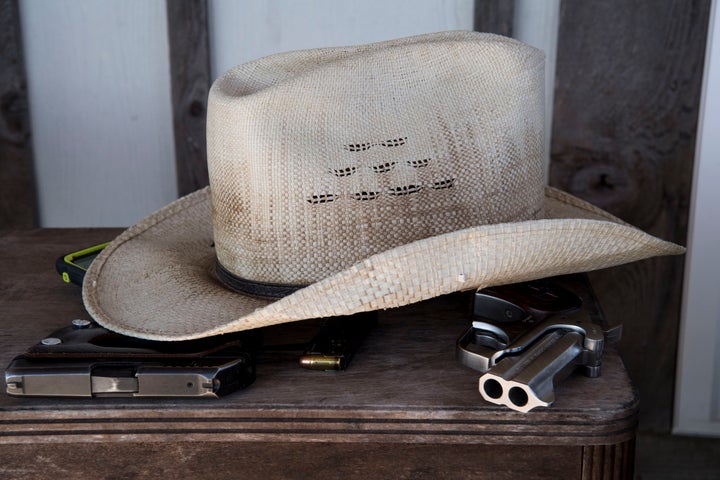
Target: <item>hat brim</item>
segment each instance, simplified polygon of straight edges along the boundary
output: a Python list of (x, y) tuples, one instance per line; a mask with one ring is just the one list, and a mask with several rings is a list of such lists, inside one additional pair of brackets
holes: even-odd
[(345, 270), (276, 300), (257, 298), (230, 291), (216, 279), (209, 187), (177, 200), (128, 229), (107, 246), (89, 268), (83, 284), (83, 298), (87, 311), (101, 325), (123, 334), (146, 339), (174, 341), (193, 339), (306, 319), (343, 315), (402, 306), (452, 292), (604, 268), (654, 256), (684, 253), (683, 247), (658, 239), (571, 195), (549, 187), (546, 191), (545, 219), (479, 226), (413, 242), (372, 256)]

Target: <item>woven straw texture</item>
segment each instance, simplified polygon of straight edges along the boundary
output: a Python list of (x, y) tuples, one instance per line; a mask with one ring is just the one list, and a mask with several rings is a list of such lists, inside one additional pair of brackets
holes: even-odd
[(266, 58), (231, 69), (211, 89), (208, 110), (208, 158), (217, 253), (220, 264), (239, 277), (265, 282), (309, 284), (339, 271), (368, 256), (420, 239), (476, 225), (540, 218), (543, 199), (543, 113), (544, 57), (541, 51), (504, 37), (460, 32), (450, 32), (352, 48), (300, 51)]
[[(100, 323), (123, 334), (159, 340), (184, 340), (298, 320), (397, 307), (455, 291), (597, 269), (659, 255), (683, 253), (683, 248), (653, 237), (572, 196), (544, 186), (542, 177), (543, 101), (543, 57), (540, 51), (504, 37), (466, 32), (448, 32), (359, 47), (312, 50), (277, 55), (237, 67), (220, 78), (211, 89), (208, 116), (208, 158), (211, 187), (178, 200), (125, 231), (91, 264), (82, 289), (87, 310)], [(310, 285), (275, 302), (227, 290), (214, 275), (215, 258), (230, 272), (249, 281)]]

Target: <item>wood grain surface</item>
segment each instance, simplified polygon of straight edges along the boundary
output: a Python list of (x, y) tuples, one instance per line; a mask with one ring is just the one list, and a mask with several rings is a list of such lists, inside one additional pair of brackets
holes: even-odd
[[(251, 387), (218, 401), (104, 398), (95, 400), (0, 397), (0, 424), (4, 425), (0, 442), (27, 442), (42, 432), (44, 441), (77, 441), (88, 438), (121, 440), (125, 435), (147, 439), (242, 438), (268, 441), (317, 439), (319, 435), (335, 442), (370, 440), (445, 443), (590, 444), (623, 442), (634, 435), (636, 398), (617, 354), (609, 351), (604, 361), (604, 374), (596, 380), (577, 375), (559, 387), (555, 406), (524, 415), (483, 402), (477, 391), (477, 373), (458, 364), (454, 358), (454, 341), (468, 327), (466, 295), (452, 295), (400, 309), (382, 312), (379, 325), (370, 335), (348, 371), (328, 373), (299, 369), (296, 357), (258, 364), (258, 378)], [(17, 279), (2, 278), (3, 333), (0, 342), (0, 362), (7, 365), (13, 357), (74, 318), (85, 318), (78, 286), (63, 283), (54, 269), (54, 258), (64, 252), (111, 237), (115, 230), (35, 230), (0, 237), (3, 260), (12, 270), (28, 272)], [(265, 329), (265, 337), (294, 331), (301, 337), (309, 328), (300, 323)], [(34, 254), (22, 256), (25, 246)]]
[[(307, 465), (335, 466), (351, 478), (365, 478), (371, 457), (379, 470), (394, 462), (400, 478), (445, 478), (502, 467), (506, 479), (521, 474), (523, 478), (578, 478), (585, 447), (632, 442), (637, 419), (637, 398), (617, 353), (609, 349), (604, 358), (602, 377), (594, 379), (574, 374), (558, 387), (555, 406), (523, 414), (483, 402), (477, 390), (478, 374), (458, 364), (454, 358), (454, 341), (467, 326), (467, 295), (457, 294), (382, 313), (381, 318), (346, 372), (322, 372), (299, 369), (296, 358), (282, 357), (258, 364), (258, 380), (248, 388), (218, 400), (98, 398), (94, 399), (22, 398), (0, 395), (0, 474), (15, 474), (29, 468), (22, 460), (35, 452), (70, 475), (93, 467), (105, 472), (113, 463), (92, 457), (84, 462), (68, 462), (70, 451), (94, 452), (104, 458), (111, 450), (116, 458), (131, 458), (140, 451), (148, 452), (157, 466), (172, 462), (163, 452), (178, 452), (174, 461), (190, 469), (199, 468), (198, 458), (213, 455), (219, 463), (237, 461), (232, 452), (242, 452), (266, 463), (275, 458), (274, 469), (287, 469), (302, 457)], [(58, 255), (115, 237), (119, 230), (100, 229), (46, 230), (10, 232), (0, 237), (0, 261), (17, 275), (0, 277), (0, 363), (7, 365), (13, 357), (74, 318), (86, 318), (77, 286), (63, 283), (53, 267)], [(309, 329), (300, 323), (264, 333), (270, 338), (278, 333), (304, 335)], [(141, 464), (125, 464), (134, 473), (127, 478), (147, 478), (148, 470)], [(251, 478), (260, 478), (263, 471), (257, 462), (245, 462)], [(343, 459), (354, 453), (358, 458), (333, 464), (328, 457)]]
[[(582, 2), (564, 1), (561, 6), (550, 175), (551, 184), (592, 202), (642, 229), (668, 240), (685, 245), (704, 52), (710, 2), (706, 0), (671, 0), (630, 2), (612, 0), (603, 2)], [(607, 314), (625, 324), (622, 352), (632, 377), (639, 386), (642, 407), (640, 429), (670, 431), (684, 258), (680, 256), (654, 259), (598, 272), (591, 277)]]
[(182, 479), (238, 479), (249, 480), (294, 479), (306, 480), (314, 478), (352, 480), (396, 479), (429, 480), (460, 479), (487, 480), (559, 480), (599, 478), (603, 480), (622, 477), (581, 477), (581, 447), (537, 446), (498, 446), (479, 448), (475, 445), (427, 445), (388, 443), (333, 444), (312, 442), (291, 444), (278, 442), (211, 442), (141, 443), (110, 444), (15, 445), (10, 449), (0, 449), (0, 474), (4, 480), (49, 479), (130, 479), (137, 480), (165, 478)]
[(37, 226), (37, 207), (27, 93), (18, 4), (17, 0), (0, 0), (0, 231), (12, 228), (28, 228)]

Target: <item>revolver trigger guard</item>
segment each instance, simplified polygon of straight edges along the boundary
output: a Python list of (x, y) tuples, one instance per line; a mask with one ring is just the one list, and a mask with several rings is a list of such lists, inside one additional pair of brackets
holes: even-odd
[(460, 336), (456, 342), (456, 358), (464, 365), (477, 371), (484, 372), (488, 370), (492, 365), (492, 356), (499, 350), (506, 348), (510, 341), (507, 333), (495, 325), (480, 321), (474, 321), (471, 326), (464, 334)]

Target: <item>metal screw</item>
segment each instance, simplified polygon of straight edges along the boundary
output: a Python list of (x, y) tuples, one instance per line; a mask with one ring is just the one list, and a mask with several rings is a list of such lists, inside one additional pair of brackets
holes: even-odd
[(82, 319), (73, 319), (71, 323), (73, 327), (77, 329), (81, 329), (90, 327), (92, 322), (88, 320)]
[(41, 344), (47, 346), (58, 345), (62, 343), (62, 340), (58, 338), (53, 337), (49, 337), (42, 340), (41, 339)]

